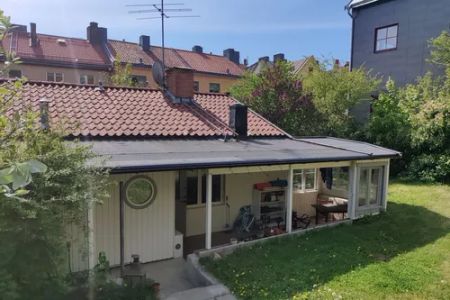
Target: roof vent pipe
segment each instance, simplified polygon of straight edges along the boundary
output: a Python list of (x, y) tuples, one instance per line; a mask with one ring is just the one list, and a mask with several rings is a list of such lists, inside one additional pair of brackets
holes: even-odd
[(248, 108), (247, 106), (240, 103), (237, 103), (230, 106), (229, 115), (229, 125), (239, 136), (244, 137), (248, 135)]
[(50, 126), (49, 125), (49, 100), (45, 99), (47, 98), (43, 98), (39, 100), (40, 116), (40, 124), (42, 129), (44, 130), (48, 130)]

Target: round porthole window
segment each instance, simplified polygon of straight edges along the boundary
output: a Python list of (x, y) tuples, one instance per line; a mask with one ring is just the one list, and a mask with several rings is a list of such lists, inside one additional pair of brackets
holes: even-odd
[(130, 207), (138, 209), (145, 208), (149, 206), (154, 200), (156, 196), (156, 186), (153, 180), (146, 176), (136, 176), (128, 180), (125, 187), (125, 198), (126, 202)]

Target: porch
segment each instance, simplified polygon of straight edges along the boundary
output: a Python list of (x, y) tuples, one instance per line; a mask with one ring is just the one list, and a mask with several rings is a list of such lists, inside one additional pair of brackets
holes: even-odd
[(353, 162), (349, 161), (292, 165), (200, 170), (180, 171), (177, 176), (176, 219), (176, 230), (183, 234), (183, 256), (191, 253), (227, 245), (256, 240), (317, 227), (356, 218), (368, 213), (376, 213), (383, 209), (385, 204), (385, 181), (388, 175), (388, 159), (369, 162)]

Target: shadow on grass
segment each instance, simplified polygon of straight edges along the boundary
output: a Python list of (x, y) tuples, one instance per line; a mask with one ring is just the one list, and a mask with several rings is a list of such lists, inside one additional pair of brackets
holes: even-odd
[(292, 236), (261, 243), (249, 248), (240, 249), (233, 254), (218, 261), (207, 259), (203, 261), (207, 268), (243, 299), (260, 299), (270, 297), (275, 299), (282, 298), (287, 298), (293, 294), (312, 290), (314, 285), (327, 283), (335, 277), (367, 265), (382, 261), (388, 261), (398, 255), (430, 243), (436, 240), (450, 232), (450, 219), (420, 206), (394, 203), (390, 203), (387, 212), (377, 216), (368, 217), (357, 221), (351, 226), (344, 225), (335, 228), (312, 232), (301, 236)]

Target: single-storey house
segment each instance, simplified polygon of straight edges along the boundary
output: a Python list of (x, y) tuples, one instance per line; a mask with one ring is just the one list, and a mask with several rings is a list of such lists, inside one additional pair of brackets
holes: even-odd
[(95, 86), (42, 82), (26, 82), (21, 96), (38, 110), (48, 112), (50, 126), (56, 122), (62, 122), (69, 134), (68, 139), (78, 139), (90, 145), (110, 170), (110, 198), (91, 208), (87, 217), (89, 252), (85, 260), (79, 249), (83, 239), (72, 238), (70, 252), (72, 271), (95, 266), (98, 253), (104, 251), (112, 266), (131, 262), (133, 253), (139, 255), (142, 263), (179, 257), (193, 251), (295, 231), (325, 223), (358, 218), (368, 214), (374, 214), (386, 209), (390, 159), (401, 156), (398, 152), (362, 142), (326, 137), (293, 137), (228, 95), (211, 93), (193, 93), (193, 71), (181, 69), (168, 70), (166, 90), (155, 89)]

